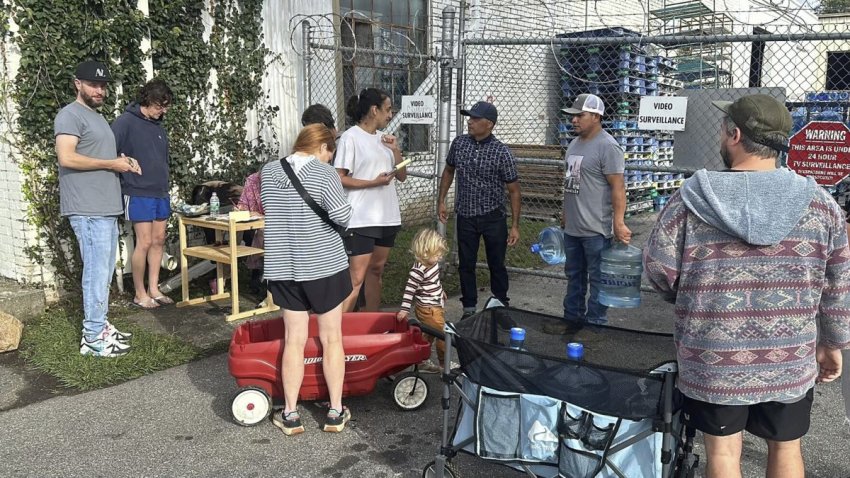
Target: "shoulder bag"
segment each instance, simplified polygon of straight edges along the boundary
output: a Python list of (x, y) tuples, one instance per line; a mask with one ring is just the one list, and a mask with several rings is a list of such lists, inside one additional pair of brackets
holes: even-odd
[(296, 190), (304, 201), (314, 212), (320, 218), (330, 227), (338, 233), (344, 241), (354, 234), (345, 227), (341, 226), (330, 219), (328, 212), (319, 206), (312, 198), (303, 186), (292, 167), (284, 158), (280, 158), (280, 163), (285, 173)]

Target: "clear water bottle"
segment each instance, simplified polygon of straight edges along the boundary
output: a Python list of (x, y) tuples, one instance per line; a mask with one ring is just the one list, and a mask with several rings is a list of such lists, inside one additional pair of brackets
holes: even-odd
[(584, 356), (584, 351), (583, 344), (575, 342), (567, 343), (566, 352), (568, 359), (577, 361), (581, 361)]
[(518, 327), (513, 327), (510, 331), (510, 338), (509, 347), (518, 350), (522, 349), (526, 333), (525, 329)]
[(210, 215), (215, 216), (219, 215), (220, 206), (220, 202), (216, 192), (213, 192), (211, 196), (209, 201), (209, 205)]
[(632, 308), (640, 306), (640, 289), (642, 269), (642, 250), (636, 247), (618, 242), (610, 248), (605, 250), (601, 253), (601, 282), (598, 300), (602, 304), (610, 307), (621, 308)]
[(565, 262), (564, 243), (563, 230), (556, 227), (547, 227), (539, 233), (537, 242), (531, 245), (530, 250), (531, 252), (540, 256), (542, 260), (551, 265), (563, 264)]

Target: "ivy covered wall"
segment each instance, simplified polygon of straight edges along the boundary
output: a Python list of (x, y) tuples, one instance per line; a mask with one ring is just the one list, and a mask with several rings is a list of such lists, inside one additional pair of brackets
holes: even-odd
[[(108, 63), (114, 80), (102, 112), (110, 122), (124, 107), (149, 76), (142, 65), (152, 59), (153, 75), (166, 80), (175, 94), (174, 104), (164, 120), (172, 144), (170, 161), (172, 185), (177, 195), (186, 199), (194, 185), (205, 180), (216, 179), (241, 182), (247, 173), (278, 152), (273, 130), (268, 128), (277, 108), (268, 105), (267, 95), (261, 86), (267, 67), (277, 60), (264, 45), (262, 30), (262, 0), (147, 0), (147, 16), (133, 0), (5, 0), (1, 12), (3, 67), (5, 82), (0, 80), (2, 103), (14, 106), (3, 110), (3, 146), (12, 156), (21, 183), (24, 215), (35, 237), (14, 242), (34, 263), (50, 265), (59, 284), (71, 290), (79, 286), (79, 253), (67, 220), (59, 216), (58, 168), (54, 149), (53, 120), (58, 110), (76, 98), (72, 80), (76, 64), (90, 58)], [(249, 137), (246, 128), (251, 117), (251, 131), (266, 130), (266, 134)], [(7, 52), (12, 52), (19, 61), (10, 67)]]

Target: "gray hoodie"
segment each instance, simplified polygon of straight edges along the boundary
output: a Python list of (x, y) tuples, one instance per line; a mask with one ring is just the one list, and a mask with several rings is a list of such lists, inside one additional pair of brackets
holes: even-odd
[(708, 224), (753, 245), (774, 245), (784, 239), (805, 213), (819, 186), (812, 178), (804, 177), (784, 168), (774, 170), (753, 172), (737, 171), (714, 171), (700, 170), (684, 183), (680, 191), (683, 202), (692, 213)]

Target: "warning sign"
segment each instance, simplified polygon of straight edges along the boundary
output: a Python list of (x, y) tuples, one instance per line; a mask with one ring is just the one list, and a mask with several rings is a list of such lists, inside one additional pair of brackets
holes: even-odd
[(400, 114), (402, 124), (433, 124), (436, 117), (436, 101), (434, 96), (426, 95), (419, 95), (415, 96), (409, 95), (403, 95), (402, 100)]
[(809, 123), (791, 138), (787, 164), (789, 168), (801, 175), (813, 177), (818, 184), (831, 186), (835, 185), (850, 174), (850, 131), (844, 123), (838, 122), (832, 122), (815, 121)]

